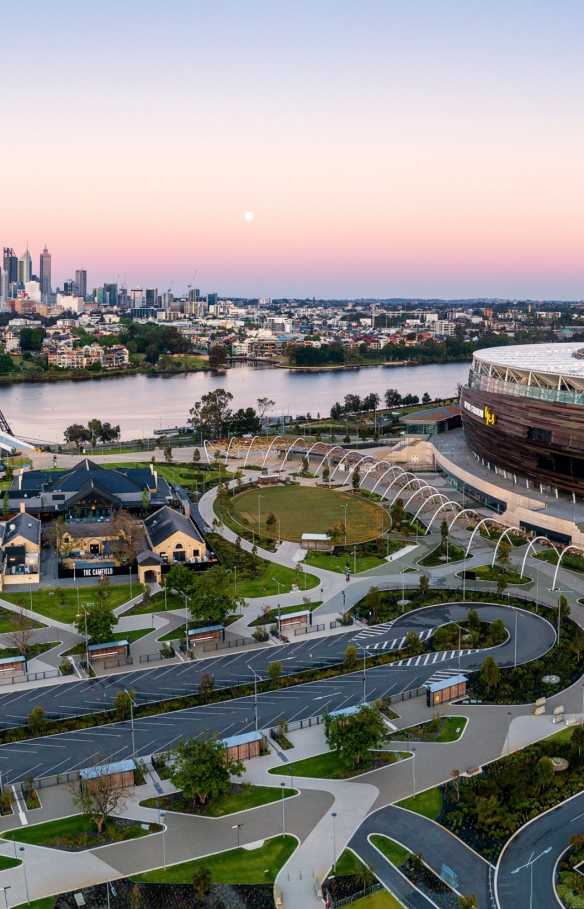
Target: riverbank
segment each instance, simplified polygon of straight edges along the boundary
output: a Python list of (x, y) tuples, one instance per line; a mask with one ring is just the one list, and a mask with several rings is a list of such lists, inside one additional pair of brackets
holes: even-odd
[(151, 377), (176, 377), (189, 374), (204, 373), (215, 376), (224, 374), (231, 367), (227, 365), (218, 369), (205, 365), (198, 367), (185, 367), (167, 370), (152, 368), (142, 368), (93, 372), (86, 370), (60, 370), (59, 372), (6, 374), (0, 375), (0, 386), (6, 386), (16, 384), (53, 384), (66, 381), (77, 382), (141, 376)]
[(270, 364), (277, 368), (283, 369), (298, 373), (311, 373), (345, 371), (352, 371), (364, 368), (382, 367), (385, 368), (405, 368), (434, 365), (442, 365), (470, 363), (473, 358), (469, 357), (462, 360), (453, 358), (445, 359), (437, 359), (429, 361), (404, 360), (402, 361), (383, 361), (326, 365), (304, 366), (299, 366), (278, 362)]

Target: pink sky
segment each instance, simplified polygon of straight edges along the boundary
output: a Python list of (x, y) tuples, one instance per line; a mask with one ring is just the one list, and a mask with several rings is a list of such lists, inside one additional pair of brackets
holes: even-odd
[(45, 241), (53, 254), (54, 285), (86, 266), (90, 288), (109, 280), (183, 291), (197, 269), (196, 286), (225, 295), (272, 296), (456, 296), (481, 295), (578, 298), (584, 297), (583, 56), (584, 6), (577, 0), (539, 2), (384, 0), (296, 0), (174, 0), (137, 4), (129, 0), (105, 0), (96, 6), (80, 4), (73, 19), (68, 1), (7, 0), (2, 9), (7, 34), (17, 33), (26, 20), (27, 43), (7, 42), (0, 58), (0, 77), (5, 88), (2, 168), (5, 176), (0, 211), (0, 242), (21, 254), (28, 240), (35, 265)]

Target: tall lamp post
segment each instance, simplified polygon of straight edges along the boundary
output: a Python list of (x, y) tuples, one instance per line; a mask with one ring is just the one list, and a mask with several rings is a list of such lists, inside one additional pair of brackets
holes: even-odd
[(365, 704), (367, 703), (366, 694), (366, 666), (367, 650), (361, 645), (357, 643), (357, 647), (362, 650), (363, 654), (363, 690), (362, 703)]
[(344, 505), (341, 505), (341, 508), (344, 509), (344, 543), (346, 546), (347, 540), (347, 513), (348, 503)]
[(510, 873), (515, 874), (528, 867), (530, 871), (530, 896), (529, 909), (532, 909), (533, 903), (533, 866), (537, 860), (538, 860), (544, 855), (550, 852), (552, 847), (550, 846), (537, 856), (538, 857), (533, 858), (534, 853), (532, 852), (531, 856), (527, 863), (512, 870)]
[(508, 720), (508, 726), (507, 747), (507, 756), (509, 756), (510, 752), (510, 725), (512, 713), (509, 711), (507, 712)]
[[(84, 610), (83, 611), (85, 616), (85, 628), (86, 650), (86, 670), (88, 676), (89, 674), (89, 668), (88, 645), (88, 639), (87, 616), (87, 611), (86, 607), (82, 604), (80, 604), (80, 608)], [(80, 611), (77, 615), (78, 618), (82, 617)]]
[(5, 900), (5, 909), (8, 909), (7, 890), (12, 888), (11, 887), (10, 885), (2, 887), (2, 888), (4, 892)]
[(166, 860), (165, 837), (165, 825), (164, 820), (165, 816), (165, 812), (160, 813), (160, 818), (162, 822), (162, 836), (163, 858), (163, 865), (165, 871), (166, 869)]
[(258, 732), (258, 712), (257, 689), (257, 682), (258, 674), (249, 663), (245, 666), (253, 673), (254, 677), (254, 702), (255, 724), (255, 731)]
[(135, 742), (134, 721), (133, 712), (133, 708), (137, 706), (128, 690), (124, 688), (124, 691), (127, 695), (129, 699), (130, 704), (131, 720), (132, 748), (132, 756), (135, 762), (136, 757)]
[(412, 746), (412, 751), (413, 759), (412, 757), (413, 777), (413, 798), (416, 799), (416, 787), (415, 766), (416, 748)]
[(25, 885), (26, 890), (27, 904), (30, 905), (30, 900), (26, 868), (25, 857), (25, 847), (18, 847), (21, 854), (24, 875)]
[(185, 600), (185, 634), (186, 650), (185, 652), (188, 658), (189, 645), (188, 634), (188, 603), (190, 602), (190, 598), (183, 592), (183, 596)]
[(282, 799), (282, 837), (285, 838), (285, 791), (284, 791), (286, 783), (282, 781), (281, 785)]
[(261, 500), (264, 496), (260, 494), (258, 496), (258, 535), (261, 536)]
[(336, 821), (337, 813), (332, 811), (333, 827), (333, 857), (332, 870), (333, 876), (335, 872), (336, 860)]
[(239, 850), (240, 844), (240, 831), (241, 829), (244, 825), (243, 821), (242, 823), (237, 824), (232, 826), (232, 829), (236, 829), (237, 833), (237, 847)]

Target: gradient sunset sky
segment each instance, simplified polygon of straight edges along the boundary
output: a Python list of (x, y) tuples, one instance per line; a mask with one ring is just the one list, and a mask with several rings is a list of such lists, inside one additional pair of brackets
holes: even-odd
[(2, 0), (0, 71), (2, 90), (0, 243), (22, 254), (28, 240), (35, 268), (45, 241), (52, 253), (54, 287), (85, 266), (90, 288), (110, 280), (182, 292), (196, 271), (195, 286), (224, 295), (311, 297), (442, 297), (489, 296), (573, 299), (584, 298), (584, 2), (575, 0), (102, 0)]

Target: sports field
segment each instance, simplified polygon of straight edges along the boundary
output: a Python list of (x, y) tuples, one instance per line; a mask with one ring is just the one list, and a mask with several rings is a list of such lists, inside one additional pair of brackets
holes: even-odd
[(358, 495), (346, 492), (308, 487), (287, 487), (279, 486), (248, 490), (230, 500), (229, 510), (234, 519), (251, 530), (258, 530), (258, 523), (263, 534), (269, 532), (265, 522), (271, 512), (277, 520), (273, 533), (285, 540), (299, 542), (303, 533), (325, 533), (335, 526), (342, 532), (337, 543), (344, 544), (345, 508), (346, 504), (347, 543), (355, 543), (374, 538), (382, 532), (382, 517), (385, 517), (385, 529), (387, 529), (387, 518), (380, 507)]

